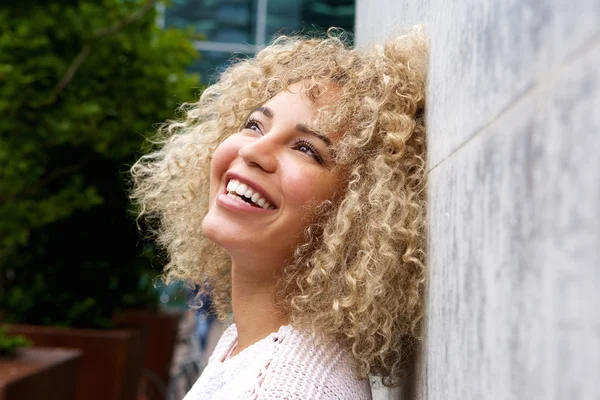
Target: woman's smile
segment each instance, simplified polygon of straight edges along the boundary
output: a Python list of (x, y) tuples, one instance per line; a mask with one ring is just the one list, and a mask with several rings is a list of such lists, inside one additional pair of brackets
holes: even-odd
[(255, 189), (250, 185), (243, 183), (236, 179), (231, 179), (227, 184), (226, 191), (228, 196), (232, 198), (240, 201), (255, 207), (266, 209), (274, 209), (277, 208), (268, 201)]
[(238, 174), (230, 172), (226, 176), (226, 182), (224, 190), (218, 195), (216, 200), (218, 204), (235, 211), (259, 213), (271, 213), (277, 209), (275, 203), (265, 190), (258, 184)]

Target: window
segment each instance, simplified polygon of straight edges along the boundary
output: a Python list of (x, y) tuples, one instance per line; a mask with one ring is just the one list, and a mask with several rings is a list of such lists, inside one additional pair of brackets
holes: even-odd
[(354, 32), (355, 0), (172, 0), (171, 5), (162, 11), (163, 26), (168, 27), (192, 28), (199, 36), (194, 45), (201, 53), (201, 57), (191, 66), (190, 70), (200, 73), (202, 81), (207, 84), (215, 82), (220, 72), (232, 58), (253, 56), (276, 34), (304, 33), (308, 34), (335, 26)]

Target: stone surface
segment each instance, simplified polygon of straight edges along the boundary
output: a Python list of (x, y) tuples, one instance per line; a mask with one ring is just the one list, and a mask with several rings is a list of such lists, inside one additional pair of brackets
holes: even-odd
[(600, 291), (600, 163), (600, 4), (597, 0), (559, 1), (519, 1), (465, 0), (460, 2), (424, 1), (357, 1), (357, 44), (362, 45), (388, 37), (395, 27), (423, 22), (431, 39), (431, 57), (428, 87), (428, 127), (430, 183), (429, 281), (427, 335), (413, 393), (374, 391), (374, 399), (567, 399), (590, 400), (600, 398)]
[(383, 0), (375, 1), (357, 0), (356, 39), (358, 46), (381, 40), (401, 28), (415, 24), (424, 24), (426, 31), (431, 38), (431, 55), (428, 96), (429, 107), (428, 116), (430, 137), (429, 160), (431, 167), (436, 165), (485, 128), (488, 124), (498, 118), (519, 98), (525, 96), (540, 83), (552, 78), (558, 68), (575, 57), (600, 35), (600, 2), (596, 0), (555, 0), (549, 1), (527, 0), (464, 0), (457, 2), (438, 0), (411, 1), (405, 0)]
[(600, 156), (600, 78), (597, 72), (600, 59), (600, 46), (596, 46), (562, 71), (556, 79), (519, 100), (511, 110), (430, 173), (430, 275), (428, 333), (423, 374), (419, 383), (420, 399), (599, 399), (600, 395), (597, 374), (600, 368), (600, 266)]

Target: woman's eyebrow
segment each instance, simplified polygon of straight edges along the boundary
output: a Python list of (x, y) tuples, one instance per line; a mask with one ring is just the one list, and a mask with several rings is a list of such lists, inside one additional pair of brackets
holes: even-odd
[[(295, 129), (300, 132), (308, 134), (316, 137), (326, 143), (327, 146), (329, 147), (333, 146), (331, 140), (326, 136), (310, 128), (306, 124), (300, 123), (296, 125)], [(268, 118), (273, 120), (274, 114), (273, 110), (265, 106), (261, 106), (256, 109), (252, 112), (260, 112)]]
[(332, 143), (330, 139), (326, 136), (311, 129), (305, 124), (300, 123), (296, 125), (295, 129), (300, 132), (312, 135), (325, 142), (328, 147), (332, 147)]
[(273, 111), (268, 107), (261, 106), (254, 111), (252, 112), (259, 112), (266, 116), (267, 118), (272, 119), (274, 115)]

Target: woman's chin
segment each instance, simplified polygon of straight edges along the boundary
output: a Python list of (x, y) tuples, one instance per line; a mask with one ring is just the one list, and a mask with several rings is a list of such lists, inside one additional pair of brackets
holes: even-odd
[(225, 248), (223, 241), (227, 241), (229, 239), (227, 230), (223, 230), (223, 224), (219, 224), (216, 220), (215, 222), (209, 211), (205, 217), (202, 223), (201, 229), (204, 236), (211, 241), (220, 246)]
[(229, 252), (239, 252), (246, 248), (249, 250), (255, 248), (253, 236), (246, 232), (241, 231), (230, 223), (223, 220), (214, 216), (209, 212), (204, 219), (201, 227), (203, 233), (206, 238)]

